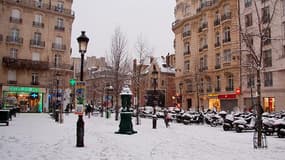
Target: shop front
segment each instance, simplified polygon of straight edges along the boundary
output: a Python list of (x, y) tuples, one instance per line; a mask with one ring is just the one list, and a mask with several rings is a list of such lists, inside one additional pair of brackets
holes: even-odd
[(265, 112), (274, 112), (275, 110), (275, 98), (273, 97), (264, 97), (263, 100), (263, 105), (264, 107), (263, 108)]
[(218, 98), (220, 101), (221, 110), (228, 112), (235, 111), (238, 109), (238, 99), (236, 98), (236, 94), (225, 94), (223, 95), (218, 95)]
[(2, 96), (3, 106), (4, 108), (19, 107), (21, 112), (43, 112), (43, 97), (45, 93), (45, 89), (43, 88), (30, 87), (10, 86), (3, 86), (2, 91), (3, 98)]
[(218, 99), (218, 94), (214, 93), (210, 94), (208, 94), (209, 104), (209, 109), (212, 110), (219, 111), (217, 112), (221, 111), (221, 108), (220, 99)]

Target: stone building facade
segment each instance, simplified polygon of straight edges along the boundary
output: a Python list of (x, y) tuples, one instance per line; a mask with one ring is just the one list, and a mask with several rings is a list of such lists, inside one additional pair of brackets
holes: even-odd
[(57, 100), (63, 101), (66, 97), (66, 89), (69, 88), (69, 80), (73, 74), (73, 69), (70, 62), (71, 48), (71, 30), (74, 17), (74, 13), (71, 9), (73, 0), (63, 0), (59, 1), (47, 0), (0, 0), (0, 55), (1, 59), (0, 76), (1, 74), (0, 83), (0, 94), (4, 107), (11, 105), (19, 105), (23, 112), (29, 111), (36, 112), (41, 112), (49, 109)]

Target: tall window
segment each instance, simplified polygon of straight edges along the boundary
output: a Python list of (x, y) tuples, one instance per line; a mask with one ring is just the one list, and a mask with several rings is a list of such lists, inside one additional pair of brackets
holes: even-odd
[(189, 42), (185, 42), (184, 45), (184, 55), (186, 55), (190, 54), (190, 43)]
[(221, 68), (221, 57), (220, 53), (217, 53), (216, 56), (216, 64), (215, 69), (217, 69)]
[(252, 26), (253, 22), (252, 24), (252, 13), (248, 13), (250, 14), (245, 15), (245, 26), (247, 27)]
[(56, 6), (55, 10), (59, 12), (63, 12), (64, 8), (64, 3), (60, 1), (59, 1)]
[(204, 63), (204, 58), (202, 56), (200, 59), (200, 71), (203, 71)]
[(33, 52), (32, 55), (32, 60), (35, 61), (40, 61), (40, 53), (36, 52)]
[(62, 45), (62, 37), (57, 36), (55, 39), (55, 43), (58, 45)]
[(220, 91), (220, 76), (216, 76), (216, 91)]
[(220, 45), (220, 33), (218, 32), (216, 32), (215, 37), (215, 47), (221, 46)]
[(207, 79), (207, 92), (211, 92), (212, 90), (211, 82), (211, 78), (207, 78), (206, 81)]
[(55, 57), (55, 66), (58, 67), (60, 66), (61, 60), (61, 56), (56, 54)]
[(38, 14), (36, 14), (34, 20), (36, 23), (42, 23), (42, 15)]
[(267, 50), (265, 50), (264, 53), (264, 60), (263, 58), (264, 67), (271, 67), (272, 65), (272, 56), (271, 49)]
[(252, 0), (244, 0), (245, 6), (246, 7), (250, 7), (252, 4)]
[(271, 44), (271, 28), (267, 28), (262, 32), (264, 32), (263, 43), (265, 45)]
[(32, 84), (38, 84), (39, 80), (39, 74), (37, 73), (32, 73)]
[(262, 8), (262, 22), (264, 23), (268, 23), (270, 20), (270, 11), (269, 6)]
[(231, 54), (231, 50), (227, 49), (229, 50), (224, 50), (224, 63), (230, 63), (232, 58)]
[(35, 32), (34, 35), (34, 42), (35, 40), (38, 44), (41, 40), (41, 33), (37, 32)]
[(190, 70), (190, 62), (191, 61), (187, 60), (185, 61), (184, 62), (184, 72), (189, 72)]
[(19, 40), (19, 30), (17, 29), (12, 29), (10, 33), (11, 39), (11, 41), (16, 42)]
[(190, 26), (187, 22), (187, 24), (185, 24), (183, 29), (183, 33), (188, 33), (186, 32), (190, 31)]
[(17, 9), (12, 9), (11, 13), (11, 17), (15, 19), (21, 19), (21, 14), (19, 10)]
[(206, 54), (204, 57), (203, 68), (203, 70), (207, 70), (208, 68), (208, 62), (207, 64), (208, 60), (208, 56)]
[(255, 78), (254, 74), (250, 74), (248, 75), (247, 76), (247, 88), (254, 88), (255, 86)]
[(267, 87), (273, 86), (273, 76), (272, 72), (264, 72), (264, 86)]
[(186, 80), (186, 92), (193, 92), (193, 87), (192, 80)]
[(10, 48), (10, 58), (17, 58), (18, 50), (19, 49), (14, 48)]
[(43, 0), (35, 0), (35, 6), (41, 8), (43, 5)]
[(225, 27), (224, 30), (224, 40), (222, 41), (227, 42), (231, 41), (230, 31), (230, 27)]
[(227, 86), (228, 85), (226, 89), (228, 91), (233, 91), (234, 87), (234, 81), (233, 76), (231, 73), (228, 77), (227, 75), (227, 82), (228, 80), (227, 84), (228, 82)]
[(8, 70), (8, 81), (16, 81), (17, 80), (16, 75), (16, 70)]

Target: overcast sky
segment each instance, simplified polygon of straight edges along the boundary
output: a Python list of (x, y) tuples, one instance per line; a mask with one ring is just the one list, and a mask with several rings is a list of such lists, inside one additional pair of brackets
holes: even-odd
[(87, 56), (103, 57), (110, 52), (111, 38), (114, 33), (115, 28), (120, 27), (128, 42), (127, 50), (128, 50), (130, 54), (134, 54), (134, 47), (138, 37), (141, 35), (149, 47), (154, 49), (154, 56), (166, 55), (169, 52), (174, 53), (173, 44), (174, 35), (171, 29), (171, 24), (174, 20), (174, 14), (175, 0), (75, 0), (72, 7), (75, 12), (75, 18), (72, 30), (72, 38), (71, 43), (73, 50), (72, 56), (79, 57), (78, 46), (76, 39), (80, 34), (82, 30), (86, 30), (86, 35), (90, 38), (87, 51)]

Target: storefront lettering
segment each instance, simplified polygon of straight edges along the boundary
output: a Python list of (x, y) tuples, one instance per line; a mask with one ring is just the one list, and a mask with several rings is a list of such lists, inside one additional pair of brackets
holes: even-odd
[(9, 91), (14, 92), (38, 92), (41, 90), (39, 88), (27, 87), (20, 87), (10, 86), (9, 89)]

